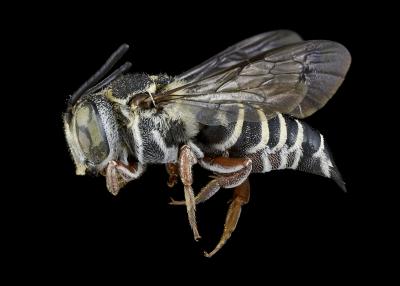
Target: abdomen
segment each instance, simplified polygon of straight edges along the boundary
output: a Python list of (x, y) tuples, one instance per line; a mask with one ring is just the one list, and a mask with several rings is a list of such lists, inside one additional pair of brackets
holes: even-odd
[(282, 169), (293, 169), (315, 174), (331, 178), (337, 182), (340, 187), (344, 189), (344, 184), (333, 160), (324, 138), (319, 132), (305, 123), (293, 118), (279, 114), (273, 118), (259, 122), (248, 122), (241, 120), (238, 116), (238, 121), (231, 123), (227, 126), (207, 126), (203, 128), (197, 138), (199, 145), (208, 156), (219, 156), (225, 153), (232, 157), (246, 157), (252, 159), (253, 165), (252, 172), (257, 173), (262, 173)]

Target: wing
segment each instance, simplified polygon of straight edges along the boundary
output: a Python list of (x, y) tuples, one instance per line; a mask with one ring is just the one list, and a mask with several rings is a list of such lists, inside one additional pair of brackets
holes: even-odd
[(167, 86), (165, 90), (154, 96), (157, 106), (177, 105), (188, 110), (196, 115), (198, 121), (204, 124), (211, 125), (218, 124), (222, 119), (226, 122), (236, 121), (238, 112), (244, 110), (245, 121), (257, 121), (265, 119), (254, 110), (262, 110), (268, 119), (278, 112), (301, 118), (307, 117), (325, 105), (337, 90), (344, 79), (351, 61), (350, 55), (346, 48), (338, 43), (327, 41), (307, 41), (285, 46), (264, 52), (216, 73), (208, 72), (212, 75), (188, 83), (184, 81), (176, 81)]
[(237, 43), (197, 66), (183, 73), (176, 77), (177, 80), (183, 80), (186, 82), (193, 82), (221, 71), (226, 70), (235, 65), (254, 57), (255, 56), (275, 48), (303, 41), (301, 37), (295, 32), (287, 30), (278, 30), (264, 33), (254, 36)]

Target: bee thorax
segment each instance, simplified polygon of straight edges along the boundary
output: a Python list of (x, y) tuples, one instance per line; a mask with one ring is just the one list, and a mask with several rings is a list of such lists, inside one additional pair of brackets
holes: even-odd
[(144, 164), (149, 163), (169, 163), (177, 161), (179, 147), (187, 142), (190, 138), (184, 122), (178, 118), (171, 118), (168, 113), (154, 109), (142, 110), (138, 109), (130, 114), (130, 124), (128, 124), (128, 135), (131, 137), (129, 141), (133, 145), (132, 148), (138, 161)]

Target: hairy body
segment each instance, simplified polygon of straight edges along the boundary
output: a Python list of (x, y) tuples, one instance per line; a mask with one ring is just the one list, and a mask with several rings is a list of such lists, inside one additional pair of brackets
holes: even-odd
[[(351, 58), (346, 48), (337, 43), (328, 41), (304, 41), (293, 31), (280, 30), (260, 34), (237, 43), (201, 64), (176, 77), (165, 75), (148, 75), (144, 73), (124, 74), (132, 64), (127, 62), (108, 76), (103, 78), (128, 49), (126, 44), (121, 46), (92, 77), (71, 96), (64, 118), (65, 134), (79, 176), (88, 173), (105, 175), (108, 190), (115, 195), (129, 182), (140, 177), (148, 164), (165, 164), (169, 175), (168, 186), (172, 187), (180, 179), (184, 187), (185, 201), (171, 201), (172, 205), (186, 205), (190, 225), (196, 240), (200, 238), (196, 222), (196, 205), (209, 199), (220, 189), (233, 189), (233, 198), (229, 207), (222, 236), (215, 249), (204, 255), (212, 256), (223, 246), (234, 230), (240, 216), (242, 206), (249, 201), (250, 193), (249, 174), (284, 169), (298, 170), (331, 178), (345, 191), (345, 186), (323, 136), (301, 120), (323, 107), (339, 88), (349, 67)], [(196, 194), (191, 187), (193, 182), (192, 168), (195, 163), (214, 173), (213, 179)]]

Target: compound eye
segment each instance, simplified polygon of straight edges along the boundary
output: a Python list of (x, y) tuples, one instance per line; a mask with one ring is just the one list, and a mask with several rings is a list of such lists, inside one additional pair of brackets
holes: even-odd
[(102, 122), (96, 107), (92, 103), (86, 102), (79, 106), (75, 113), (76, 131), (79, 144), (82, 151), (88, 160), (93, 163), (98, 164), (107, 158), (109, 151), (109, 147), (106, 135), (103, 127)]

